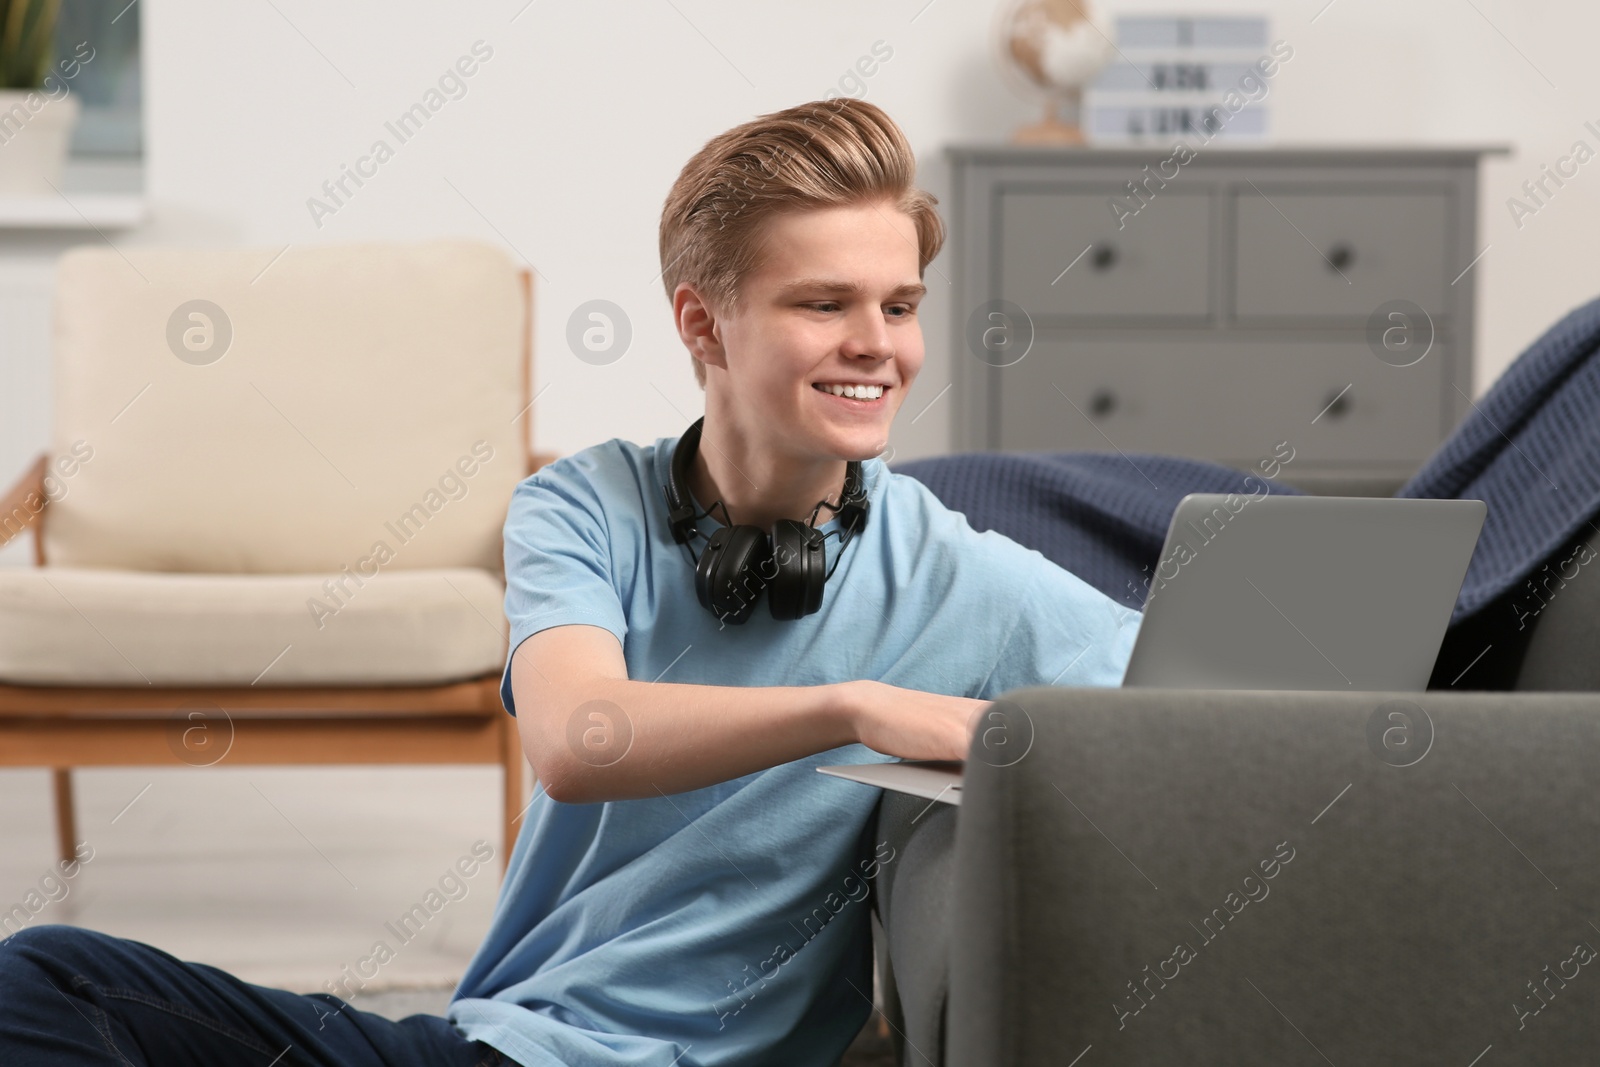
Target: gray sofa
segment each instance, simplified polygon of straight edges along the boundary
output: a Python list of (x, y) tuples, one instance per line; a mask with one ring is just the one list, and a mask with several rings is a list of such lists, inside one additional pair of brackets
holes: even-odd
[(1600, 563), (1548, 580), (1536, 601), (1525, 587), (1450, 630), (1428, 692), (1407, 694), (1029, 688), (1004, 695), (1032, 720), (1033, 748), (1012, 767), (969, 760), (961, 808), (885, 792), (871, 836), (896, 848), (875, 884), (875, 951), (900, 1064), (963, 1067), (1248, 1064), (1562, 1065), (1600, 1063), (1600, 773)]

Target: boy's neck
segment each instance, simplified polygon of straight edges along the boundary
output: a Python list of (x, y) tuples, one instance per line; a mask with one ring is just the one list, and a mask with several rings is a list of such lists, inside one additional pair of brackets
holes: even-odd
[[(689, 472), (689, 488), (701, 512), (719, 500), (728, 511), (725, 518), (721, 506), (711, 513), (715, 521), (756, 526), (768, 531), (779, 518), (807, 522), (819, 500), (826, 499), (835, 506), (841, 502), (847, 469), (846, 460), (832, 459), (806, 464), (751, 447), (720, 432), (721, 427), (707, 422), (702, 428), (701, 442)], [(835, 513), (825, 506), (816, 514), (815, 525), (824, 525)]]

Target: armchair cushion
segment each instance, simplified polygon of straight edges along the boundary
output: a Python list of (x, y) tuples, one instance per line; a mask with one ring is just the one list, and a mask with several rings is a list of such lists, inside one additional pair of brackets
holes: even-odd
[(471, 240), (439, 240), (419, 243), (295, 246), (289, 249), (77, 248), (60, 259), (54, 324), (54, 454), (91, 454), (49, 509), (43, 548), (51, 565), (151, 571), (297, 574), (338, 572), (385, 543), (398, 569), (471, 566), (497, 571), (506, 502), (525, 473), (523, 434), (526, 304), (517, 268), (501, 249)]
[(360, 581), (336, 576), (337, 586), (324, 574), (262, 575), (180, 575), (51, 566), (43, 568), (0, 568), (0, 683), (55, 686), (210, 686), (435, 685), (499, 672), (506, 653), (501, 582), (483, 569), (461, 568), (383, 572)]

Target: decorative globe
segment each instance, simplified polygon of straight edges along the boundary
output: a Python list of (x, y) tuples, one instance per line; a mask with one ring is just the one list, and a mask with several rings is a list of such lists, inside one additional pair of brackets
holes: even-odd
[[(1036, 92), (1043, 93), (1045, 114), (1040, 122), (1019, 128), (1011, 139), (1018, 144), (1082, 145), (1086, 140), (1078, 123), (1083, 90), (1110, 61), (1115, 53), (1110, 27), (1098, 19), (1088, 0), (1019, 0), (1001, 16), (1002, 58), (1014, 69), (1021, 72)], [(1060, 115), (1064, 106), (1069, 114), (1065, 122)]]

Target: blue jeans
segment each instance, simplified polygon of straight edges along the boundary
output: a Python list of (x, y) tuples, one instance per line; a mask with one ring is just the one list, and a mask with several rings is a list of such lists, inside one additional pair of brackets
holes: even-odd
[(486, 1044), (468, 1040), (443, 1017), (419, 1014), (397, 1021), (354, 1009), (330, 993), (301, 994), (249, 984), (215, 967), (180, 960), (147, 944), (68, 925), (48, 924), (24, 928), (0, 942), (0, 1064), (10, 1067), (86, 1067), (102, 1065), (168, 1067), (223, 1065), (357, 1067), (518, 1067), (514, 1062)]

